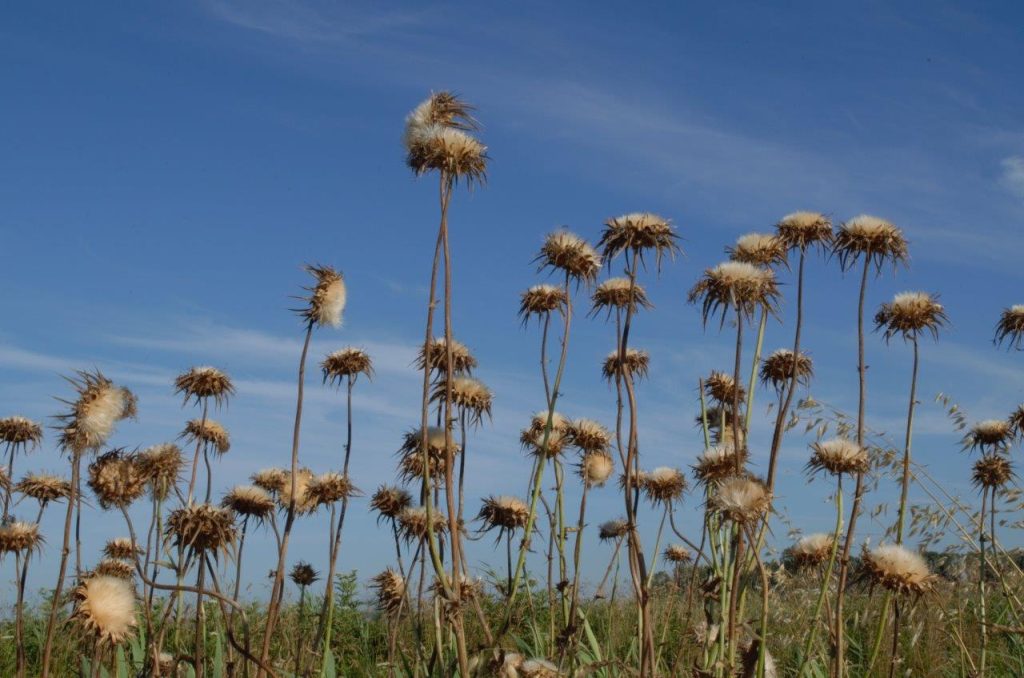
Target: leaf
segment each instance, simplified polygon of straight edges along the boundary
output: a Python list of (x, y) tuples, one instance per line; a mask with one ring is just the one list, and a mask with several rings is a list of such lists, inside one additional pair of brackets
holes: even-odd
[(220, 633), (213, 633), (214, 643), (214, 650), (213, 661), (212, 678), (223, 678), (224, 674), (224, 657), (222, 637)]
[(321, 674), (321, 678), (336, 678), (336, 669), (334, 656), (332, 651), (328, 648), (325, 653)]

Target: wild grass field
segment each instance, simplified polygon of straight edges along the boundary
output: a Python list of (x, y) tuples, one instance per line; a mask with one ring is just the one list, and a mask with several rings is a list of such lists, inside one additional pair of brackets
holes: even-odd
[[(149, 448), (111, 448), (108, 443), (120, 422), (143, 413), (129, 384), (116, 383), (94, 368), (68, 374), (59, 410), (45, 423), (2, 412), (0, 438), (5, 453), (0, 558), (6, 595), (0, 623), (0, 674), (16, 676), (486, 676), (517, 677), (1024, 676), (1022, 555), (1003, 543), (1022, 505), (1011, 454), (1024, 438), (1024, 405), (1006, 403), (1004, 418), (972, 421), (948, 394), (937, 397), (964, 449), (949, 462), (961, 465), (977, 490), (973, 503), (956, 497), (913, 456), (915, 411), (927, 394), (917, 392), (922, 353), (941, 337), (950, 321), (937, 293), (900, 292), (878, 308), (866, 308), (866, 291), (909, 263), (909, 244), (897, 224), (866, 214), (835, 221), (824, 213), (799, 211), (780, 217), (771, 232), (745, 234), (725, 248), (726, 260), (699, 271), (687, 297), (707, 331), (729, 345), (734, 361), (679, 390), (700, 395), (692, 442), (704, 452), (670, 467), (650, 468), (642, 453), (639, 384), (653, 367), (631, 332), (654, 310), (645, 291), (683, 250), (672, 220), (646, 211), (608, 218), (594, 244), (563, 228), (548, 234), (533, 262), (539, 281), (521, 293), (519, 316), (536, 351), (542, 406), (514, 441), (526, 460), (519, 496), (480, 496), (465, 482), (476, 432), (490, 421), (493, 397), (452, 316), (453, 285), (449, 208), (465, 189), (484, 189), (489, 160), (472, 105), (450, 92), (437, 92), (407, 115), (403, 139), (408, 167), (424, 181), (437, 181), (437, 205), (423, 205), (424, 218), (438, 221), (435, 247), (422, 256), (432, 264), (417, 368), (422, 374), (418, 422), (394, 435), (398, 464), (394, 477), (349, 478), (361, 424), (351, 405), (374, 375), (373, 355), (355, 346), (310, 356), (311, 339), (340, 326), (348, 295), (341, 261), (307, 266), (311, 281), (294, 309), (304, 342), (298, 361), (292, 444), (274, 468), (252, 469), (251, 479), (216, 497), (213, 459), (229, 451), (230, 434), (214, 417), (236, 394), (231, 377), (217, 367), (195, 366), (168, 383), (187, 408), (180, 437)], [(848, 273), (859, 299), (846, 310), (856, 331), (857, 411), (846, 413), (810, 396), (815, 369), (804, 342), (806, 263), (814, 259)], [(614, 341), (600, 368), (617, 404), (598, 419), (565, 417), (574, 407), (563, 380), (573, 355), (573, 328), (581, 323), (605, 323)], [(786, 520), (775, 491), (783, 442), (791, 435), (811, 436), (802, 473), (833, 496), (833, 530), (808, 534)], [(868, 419), (867, 336), (874, 332), (888, 343), (908, 345), (901, 429), (881, 432)], [(320, 378), (346, 402), (345, 441), (332, 468), (313, 471), (303, 464), (302, 429), (305, 388)], [(369, 574), (346, 567), (345, 523), (367, 518), (350, 511), (352, 497), (365, 495), (393, 557)], [(80, 522), (101, 516), (122, 531), (97, 562), (84, 561)], [(267, 564), (246, 556), (252, 539), (274, 545), (269, 597), (245, 596), (242, 580)], [(1024, 339), (1024, 304), (993, 318), (996, 345), (1018, 351)], [(317, 516), (324, 557), (312, 563), (294, 558), (294, 535)], [(26, 589), (30, 570), (41, 558), (58, 562), (56, 580), (39, 592)], [(766, 417), (771, 436), (754, 466), (748, 439), (754, 417)], [(868, 513), (890, 523), (883, 542), (867, 544), (857, 530)], [(468, 542), (491, 544), (500, 565), (482, 568), (467, 556)], [(616, 498), (620, 518), (592, 515), (593, 492)], [(871, 496), (881, 486), (897, 489), (898, 504), (885, 514)], [(44, 534), (40, 526), (47, 514), (61, 514), (63, 530)], [(769, 322), (786, 346), (769, 352), (763, 342)], [(602, 578), (586, 582), (582, 570), (597, 561)], [(782, 294), (794, 314), (781, 324)], [(911, 486), (929, 501), (910, 503)], [(32, 469), (59, 464), (57, 475)]]

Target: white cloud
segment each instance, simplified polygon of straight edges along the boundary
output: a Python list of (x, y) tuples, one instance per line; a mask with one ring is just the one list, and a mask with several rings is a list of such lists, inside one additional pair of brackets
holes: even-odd
[(1000, 164), (1002, 168), (1001, 183), (1010, 192), (1019, 197), (1024, 198), (1024, 156), (1010, 156), (1002, 160)]

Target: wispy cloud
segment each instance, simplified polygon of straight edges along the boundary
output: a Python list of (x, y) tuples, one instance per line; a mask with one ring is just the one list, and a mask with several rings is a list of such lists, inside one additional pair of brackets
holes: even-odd
[(1001, 180), (1001, 184), (1010, 192), (1014, 195), (1020, 198), (1024, 198), (1024, 157), (1015, 155), (1003, 159), (1000, 164), (1002, 169)]

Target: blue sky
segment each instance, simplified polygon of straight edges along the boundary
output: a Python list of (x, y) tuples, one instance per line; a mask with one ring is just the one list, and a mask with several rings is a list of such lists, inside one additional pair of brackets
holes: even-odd
[[(1002, 306), (1024, 301), (1019, 255), (1024, 245), (1024, 95), (1019, 86), (1022, 9), (1010, 3), (790, 3), (786, 10), (755, 3), (606, 9), (591, 3), (524, 3), (514, 6), (204, 0), (184, 3), (22, 3), (0, 13), (0, 234), (4, 243), (0, 280), (0, 412), (50, 421), (67, 389), (59, 375), (96, 366), (140, 394), (140, 419), (122, 426), (114, 443), (139, 447), (174, 438), (192, 413), (173, 397), (172, 376), (193, 364), (217, 364), (235, 377), (239, 394), (219, 417), (232, 433), (233, 447), (216, 468), (223, 487), (243, 481), (254, 469), (287, 462), (301, 326), (288, 310), (306, 279), (302, 262), (327, 262), (345, 271), (351, 293), (344, 329), (317, 332), (313, 356), (350, 344), (365, 347), (376, 360), (378, 377), (357, 387), (353, 479), (366, 491), (390, 479), (401, 434), (418, 421), (417, 376), (410, 364), (420, 334), (436, 220), (436, 185), (410, 176), (399, 139), (404, 115), (433, 89), (455, 89), (476, 105), (492, 160), (486, 188), (457, 195), (452, 213), (456, 335), (472, 347), (496, 396), (494, 422), (471, 439), (470, 492), (523, 494), (528, 467), (518, 449), (517, 431), (542, 403), (535, 330), (522, 330), (516, 317), (518, 292), (539, 280), (530, 262), (546, 233), (563, 224), (594, 240), (606, 218), (641, 209), (673, 218), (687, 255), (644, 280), (657, 309), (640, 317), (633, 337), (652, 353), (653, 377), (640, 388), (643, 464), (688, 466), (702, 447), (694, 420), (697, 376), (731, 364), (731, 334), (704, 329), (684, 295), (704, 267), (722, 260), (724, 246), (798, 208), (825, 211), (839, 221), (865, 211), (895, 221), (911, 241), (912, 268), (871, 281), (869, 309), (905, 288), (939, 292), (953, 322), (937, 344), (924, 341), (916, 456), (954, 491), (971, 497), (968, 460), (933, 396), (950, 392), (975, 419), (1004, 415), (1024, 397), (1023, 357), (991, 346), (992, 327)], [(815, 397), (851, 411), (856, 408), (855, 280), (827, 262), (811, 263), (805, 345), (816, 360)], [(581, 318), (574, 332), (563, 411), (612, 422), (614, 395), (599, 379), (598, 365), (613, 343), (610, 326)], [(910, 352), (871, 335), (869, 425), (901, 437)], [(807, 439), (795, 434), (785, 444), (779, 503), (793, 524), (809, 531), (829, 528), (828, 487), (804, 481)], [(340, 465), (343, 398), (312, 381), (301, 458), (317, 471)], [(340, 566), (369, 576), (389, 562), (390, 548), (362, 499), (352, 513)], [(325, 517), (301, 527), (293, 555), (323, 562)], [(113, 514), (87, 522), (90, 550), (124, 529)], [(620, 503), (610, 487), (591, 500), (591, 524), (619, 515)], [(64, 465), (50, 441), (19, 467), (63, 471)], [(48, 521), (49, 544), (37, 584), (50, 580), (58, 535), (56, 509)], [(599, 577), (607, 555), (591, 530), (587, 575)], [(791, 342), (791, 328), (771, 325), (764, 345), (770, 350)], [(754, 461), (763, 465), (767, 416), (754, 423)], [(679, 515), (691, 531), (699, 524), (699, 502), (688, 497)], [(501, 562), (486, 539), (474, 547), (479, 562)], [(892, 483), (885, 483), (869, 503), (892, 501)], [(862, 534), (878, 539), (883, 523), (865, 521)], [(253, 568), (254, 594), (264, 588), (261, 566)]]

